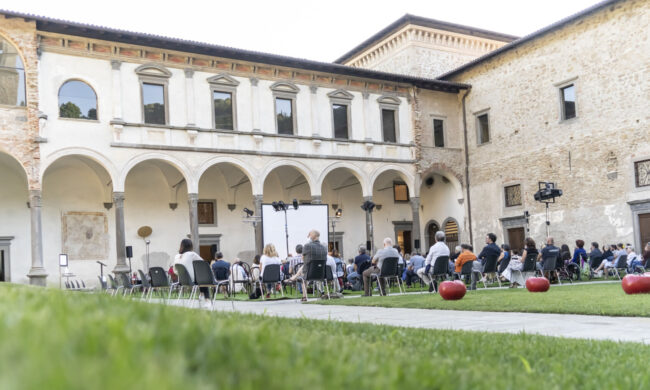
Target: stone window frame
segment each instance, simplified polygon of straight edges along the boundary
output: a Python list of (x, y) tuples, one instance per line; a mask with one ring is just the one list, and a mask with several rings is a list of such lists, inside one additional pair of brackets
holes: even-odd
[(5, 104), (0, 104), (0, 107), (17, 108), (26, 110), (29, 102), (28, 96), (27, 75), (26, 63), (26, 59), (23, 54), (18, 45), (12, 40), (0, 33), (0, 41), (4, 41), (11, 45), (15, 49), (17, 54), (20, 58), (22, 66), (22, 68), (16, 67), (4, 67), (8, 69), (21, 70), (22, 72), (23, 89), (25, 100), (23, 105)]
[[(516, 210), (524, 207), (524, 184), (520, 181), (513, 181), (509, 182), (503, 183), (502, 188), (502, 204), (505, 210)], [(517, 205), (507, 205), (506, 188), (518, 185), (520, 187), (521, 203)]]
[[(486, 108), (479, 111), (474, 112), (473, 114), (475, 118), (475, 130), (477, 146), (481, 146), (489, 144), (492, 142), (493, 136), (491, 117), (490, 112), (491, 112), (490, 108)], [(489, 137), (488, 141), (480, 142), (481, 140), (480, 133), (481, 135), (481, 127), (479, 119), (482, 115), (487, 115), (488, 123), (488, 131)]]
[[(395, 204), (400, 203), (406, 203), (410, 202), (411, 198), (410, 189), (408, 185), (405, 181), (400, 180), (396, 180), (392, 182), (393, 196), (393, 201)], [(396, 186), (399, 185), (403, 185), (406, 187), (406, 191), (407, 199), (405, 200), (397, 200), (396, 197)]]
[(168, 99), (169, 80), (173, 74), (168, 69), (160, 65), (152, 63), (142, 65), (135, 69), (135, 73), (138, 75), (140, 87), (141, 109), (141, 120), (143, 124), (149, 125), (160, 126), (160, 124), (149, 124), (145, 122), (144, 98), (143, 85), (148, 84), (163, 85), (163, 96), (165, 108), (165, 124), (162, 126), (166, 126), (170, 124), (169, 119), (169, 97)]
[[(217, 227), (218, 225), (218, 221), (217, 216), (218, 218), (217, 205), (217, 200), (215, 199), (198, 199), (197, 204), (197, 208), (199, 203), (212, 203), (213, 205), (213, 219), (214, 223), (210, 224), (205, 224), (199, 223), (199, 227)], [(198, 221), (198, 214), (197, 216), (197, 223)]]
[[(273, 84), (269, 87), (272, 91), (274, 106), (273, 111), (273, 115), (275, 126), (275, 133), (282, 135), (295, 135), (299, 134), (297, 124), (297, 112), (296, 107), (297, 99), (297, 95), (300, 91), (299, 87), (290, 82), (284, 81), (280, 81)], [(293, 130), (292, 134), (280, 134), (278, 130), (277, 111), (277, 98), (291, 100), (292, 118)]]
[[(351, 112), (353, 95), (347, 91), (342, 89), (338, 89), (327, 94), (330, 100), (330, 106), (332, 129), (332, 139), (341, 140), (347, 140), (351, 139), (352, 131)], [(335, 134), (334, 105), (340, 105), (347, 106), (347, 138), (337, 138)]]
[[(100, 122), (99, 113), (99, 96), (97, 92), (96, 88), (94, 88), (90, 82), (81, 78), (77, 77), (72, 77), (62, 82), (58, 90), (57, 95), (57, 109), (59, 110), (57, 114), (57, 119), (62, 120), (69, 121), (82, 121), (86, 123)], [(92, 89), (93, 93), (95, 94), (96, 108), (96, 114), (97, 118), (95, 119), (72, 118), (62, 117), (60, 115), (60, 98), (61, 88), (70, 81), (77, 81), (82, 82)]]
[[(212, 118), (212, 128), (218, 130), (238, 131), (237, 108), (237, 87), (239, 86), (240, 82), (235, 79), (231, 76), (226, 74), (218, 74), (207, 79), (209, 87), (210, 95)], [(233, 129), (218, 129), (215, 122), (214, 101), (214, 92), (230, 93), (232, 104)]]
[[(570, 123), (579, 118), (578, 101), (578, 76), (575, 76), (553, 84), (553, 86), (557, 89), (559, 110), (559, 123)], [(563, 89), (572, 85), (573, 85), (576, 97), (575, 102), (575, 116), (568, 119), (564, 119), (565, 114), (564, 111), (564, 102)]]
[[(432, 126), (432, 147), (438, 149), (447, 148), (449, 147), (448, 143), (447, 130), (447, 116), (442, 115), (438, 114), (430, 114), (430, 119)], [(443, 123), (443, 146), (439, 147), (435, 145), (435, 129), (434, 120), (441, 120)]]
[(394, 111), (395, 125), (395, 144), (400, 144), (400, 137), (401, 133), (399, 123), (399, 107), (402, 101), (397, 97), (389, 95), (381, 95), (377, 100), (380, 112), (381, 132), (382, 142), (394, 143), (384, 139), (384, 132), (383, 115), (382, 111), (385, 109)]
[(637, 172), (637, 163), (641, 162), (650, 161), (650, 155), (643, 155), (638, 157), (631, 159), (630, 163), (631, 169), (633, 173), (633, 179), (631, 185), (633, 192), (639, 192), (650, 191), (650, 185), (639, 186), (637, 185), (638, 181)]

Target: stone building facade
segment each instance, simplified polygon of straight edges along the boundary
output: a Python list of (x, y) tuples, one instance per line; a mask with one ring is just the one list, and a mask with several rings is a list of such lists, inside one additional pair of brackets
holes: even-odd
[[(638, 0), (609, 0), (523, 38), (406, 15), (333, 63), (321, 63), (114, 30), (6, 12), (0, 18), (0, 41), (21, 56), (0, 63), (14, 75), (24, 69), (24, 87), (0, 95), (0, 160), (0, 253), (2, 280), (57, 284), (58, 262), (58, 253), (68, 253), (71, 271), (89, 283), (97, 278), (99, 260), (117, 274), (129, 270), (124, 246), (133, 246), (132, 269), (169, 265), (181, 238), (190, 237), (202, 253), (215, 244), (228, 259), (250, 260), (262, 247), (261, 228), (241, 211), (248, 207), (259, 217), (262, 204), (278, 200), (326, 204), (344, 211), (328, 238), (348, 258), (369, 239), (378, 246), (384, 236), (392, 237), (409, 251), (430, 246), (435, 230), (447, 231), (451, 247), (463, 241), (481, 247), (484, 235), (491, 230), (516, 247), (526, 234), (541, 242), (545, 235), (545, 207), (532, 199), (539, 181), (552, 181), (565, 192), (550, 208), (550, 233), (560, 241), (634, 242), (638, 247), (650, 232), (650, 165), (647, 105), (650, 96), (648, 23), (649, 3)], [(367, 199), (378, 205), (370, 218), (359, 206)], [(138, 233), (144, 225), (154, 231), (144, 239)], [(4, 78), (2, 85), (15, 85), (15, 78)]]

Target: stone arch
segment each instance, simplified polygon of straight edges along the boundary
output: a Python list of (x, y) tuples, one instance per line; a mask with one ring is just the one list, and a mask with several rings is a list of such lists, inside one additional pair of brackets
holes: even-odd
[(432, 174), (437, 174), (447, 178), (453, 185), (459, 193), (461, 198), (464, 198), (463, 193), (463, 187), (464, 185), (463, 176), (450, 167), (443, 163), (434, 163), (419, 175), (422, 178), (421, 182), (424, 183), (427, 177)]
[(57, 85), (59, 86), (53, 89), (56, 90), (57, 98), (57, 108), (60, 104), (60, 99), (61, 89), (69, 82), (73, 81), (77, 81), (81, 82), (85, 84), (93, 91), (95, 99), (95, 103), (97, 114), (97, 120), (99, 120), (100, 98), (98, 91), (95, 80), (90, 80), (87, 76), (71, 75), (67, 74), (65, 75), (60, 75), (56, 77), (51, 81), (55, 86)]
[(324, 169), (321, 173), (316, 184), (321, 192), (324, 181), (329, 173), (337, 169), (341, 168), (349, 170), (357, 179), (361, 183), (362, 195), (363, 197), (372, 196), (372, 187), (368, 183), (368, 177), (363, 173), (363, 169), (351, 163), (339, 161), (331, 164)]
[(102, 167), (106, 172), (110, 178), (113, 184), (113, 190), (118, 192), (119, 175), (115, 165), (105, 156), (91, 149), (78, 147), (71, 147), (58, 150), (48, 155), (41, 165), (40, 174), (40, 182), (42, 183), (45, 174), (48, 168), (54, 163), (62, 158), (69, 156), (79, 156), (87, 158), (93, 161)]
[(441, 225), (434, 219), (429, 219), (424, 226), (424, 230), (425, 244), (423, 247), (427, 251), (429, 247), (433, 245), (433, 237), (429, 234), (429, 230), (431, 226), (437, 226), (438, 230), (442, 229)]
[[(455, 246), (461, 244), (460, 226), (458, 222), (455, 218), (451, 217), (447, 217), (443, 222), (441, 229), (445, 232), (447, 245), (450, 247), (450, 250), (454, 249)], [(448, 228), (448, 224), (454, 224), (456, 231), (456, 238), (453, 237), (448, 234), (449, 229)]]
[(231, 157), (221, 156), (212, 158), (204, 162), (195, 172), (195, 176), (198, 184), (206, 171), (213, 166), (223, 163), (230, 164), (242, 171), (248, 178), (251, 184), (253, 194), (262, 194), (262, 188), (258, 187), (259, 183), (254, 179), (258, 176), (254, 170), (242, 161)]
[(126, 163), (121, 172), (119, 178), (119, 186), (115, 186), (115, 191), (117, 192), (119, 188), (119, 192), (124, 191), (127, 176), (132, 169), (137, 165), (142, 162), (150, 160), (160, 160), (168, 163), (177, 169), (181, 174), (187, 183), (188, 193), (198, 193), (198, 181), (186, 163), (170, 155), (162, 153), (145, 153), (134, 157)]
[(259, 177), (259, 181), (257, 184), (259, 189), (263, 189), (265, 181), (270, 173), (277, 168), (284, 166), (289, 166), (294, 168), (300, 172), (305, 178), (309, 186), (312, 197), (315, 196), (320, 196), (321, 189), (317, 187), (315, 181), (315, 176), (309, 168), (304, 164), (300, 162), (293, 160), (278, 160), (268, 165), (263, 172)]
[(382, 174), (389, 171), (396, 171), (398, 174), (405, 182), (409, 188), (410, 193), (412, 197), (419, 197), (420, 190), (419, 186), (416, 186), (416, 179), (414, 175), (405, 168), (401, 166), (393, 164), (387, 164), (389, 165), (384, 165), (376, 169), (371, 176), (370, 182), (371, 190), (374, 186), (376, 181), (379, 177)]
[[(34, 188), (30, 188), (30, 182), (32, 178), (29, 172), (29, 170), (21, 160), (0, 145), (0, 153), (8, 156), (16, 162), (20, 167), (25, 176), (26, 183), (27, 189), (32, 189)], [(38, 182), (41, 183), (41, 181)]]

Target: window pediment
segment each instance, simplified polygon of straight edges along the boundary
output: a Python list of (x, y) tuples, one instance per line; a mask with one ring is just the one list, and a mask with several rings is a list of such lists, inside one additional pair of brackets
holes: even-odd
[(355, 97), (352, 94), (347, 91), (342, 89), (338, 89), (327, 94), (328, 97), (336, 99), (351, 100)]
[(299, 92), (300, 90), (295, 84), (288, 82), (276, 82), (270, 86), (270, 89), (276, 92), (290, 93), (295, 94)]
[(145, 64), (138, 67), (135, 71), (138, 75), (143, 76), (155, 77), (162, 78), (169, 78), (173, 75), (169, 70), (164, 67), (157, 64)]
[(212, 85), (219, 86), (224, 86), (235, 87), (237, 86), (241, 83), (232, 77), (226, 74), (218, 74), (220, 75), (213, 76), (207, 79), (207, 82)]
[(382, 104), (397, 105), (401, 104), (401, 100), (399, 98), (391, 96), (383, 95), (384, 96), (380, 96), (377, 100), (378, 103)]

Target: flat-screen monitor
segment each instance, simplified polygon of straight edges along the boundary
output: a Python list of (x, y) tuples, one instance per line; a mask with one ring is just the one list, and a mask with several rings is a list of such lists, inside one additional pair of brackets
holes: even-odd
[[(308, 243), (308, 232), (313, 229), (318, 230), (320, 234), (320, 242), (327, 246), (328, 240), (328, 205), (324, 204), (316, 205), (300, 205), (296, 211), (292, 207), (286, 211), (289, 240), (289, 253), (294, 254), (296, 245)], [(263, 240), (264, 246), (269, 243), (274, 244), (280, 258), (283, 259), (287, 257), (286, 239), (285, 232), (285, 211), (275, 211), (271, 204), (262, 204), (262, 222)]]

